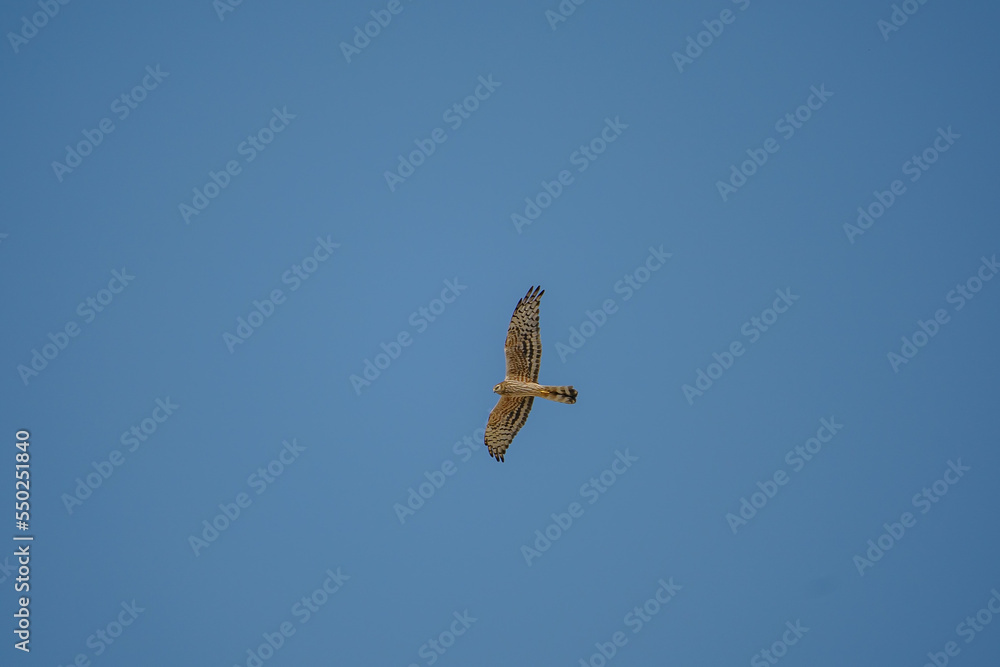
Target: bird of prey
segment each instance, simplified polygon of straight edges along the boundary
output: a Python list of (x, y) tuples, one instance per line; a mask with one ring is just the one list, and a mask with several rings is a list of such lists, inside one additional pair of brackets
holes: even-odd
[(541, 343), (539, 323), (539, 301), (544, 292), (540, 287), (532, 287), (518, 303), (513, 312), (505, 344), (506, 366), (506, 378), (492, 389), (502, 397), (490, 413), (485, 433), (485, 443), (491, 456), (500, 462), (504, 462), (504, 456), (513, 439), (525, 422), (531, 409), (534, 396), (562, 403), (575, 404), (578, 393), (572, 386), (545, 386), (537, 383), (541, 356)]

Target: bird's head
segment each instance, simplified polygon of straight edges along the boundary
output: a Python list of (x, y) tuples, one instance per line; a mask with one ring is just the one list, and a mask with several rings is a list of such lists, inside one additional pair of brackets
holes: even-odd
[(500, 394), (501, 383), (497, 383), (499, 384), (495, 385), (493, 389), (494, 393)]

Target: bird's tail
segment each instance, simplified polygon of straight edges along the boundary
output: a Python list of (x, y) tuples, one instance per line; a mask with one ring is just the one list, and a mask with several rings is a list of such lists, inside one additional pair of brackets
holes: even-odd
[(540, 390), (540, 397), (557, 402), (569, 404), (575, 404), (578, 393), (574, 387), (570, 386), (542, 386)]

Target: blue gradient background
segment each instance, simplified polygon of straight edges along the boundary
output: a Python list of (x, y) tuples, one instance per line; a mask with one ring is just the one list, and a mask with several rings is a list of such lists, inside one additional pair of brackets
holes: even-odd
[[(221, 20), (208, 0), (160, 5), (69, 3), (17, 51), (4, 39), (0, 269), (4, 313), (0, 477), (0, 541), (13, 535), (14, 433), (31, 430), (31, 654), (13, 649), (13, 540), (0, 550), (0, 611), (7, 619), (2, 664), (70, 665), (80, 653), (94, 665), (239, 665), (286, 621), (296, 629), (266, 665), (430, 665), (427, 642), (448, 630), (457, 611), (477, 619), (434, 665), (600, 665), (595, 644), (626, 635), (610, 665), (751, 665), (796, 620), (809, 629), (780, 662), (787, 665), (920, 665), (955, 640), (959, 667), (998, 664), (1000, 623), (993, 622), (967, 644), (955, 627), (985, 607), (1000, 579), (997, 551), (997, 335), (1000, 282), (991, 281), (958, 312), (945, 296), (1000, 249), (996, 220), (998, 8), (985, 3), (927, 3), (885, 41), (876, 22), (890, 19), (891, 3), (636, 3), (586, 2), (553, 31), (545, 16), (557, 3), (409, 3), (349, 64), (339, 48), (386, 3), (242, 3)], [(542, 284), (543, 381), (580, 389), (575, 407), (540, 401), (501, 465), (489, 458), (479, 438), (503, 372), (502, 344), (513, 305), (532, 284)], [(952, 318), (897, 374), (885, 357), (940, 307)], [(440, 126), (449, 138), (393, 193), (383, 174)], [(867, 233), (849, 242), (843, 227), (897, 178), (908, 188)], [(510, 217), (565, 168), (575, 180), (535, 222), (517, 231)], [(233, 158), (243, 171), (188, 225), (177, 209)], [(770, 136), (781, 148), (725, 202), (715, 185)], [(853, 559), (907, 510), (917, 523), (861, 577)], [(278, 287), (288, 299), (232, 354), (222, 338)], [(747, 350), (692, 406), (681, 390), (737, 339)], [(107, 116), (116, 127), (61, 183), (51, 165)], [(736, 19), (681, 73), (671, 56), (726, 8)], [(790, 479), (735, 535), (725, 519), (779, 469)], [(81, 332), (27, 385), (17, 370), (71, 320)], [(359, 396), (349, 380), (404, 330), (413, 341)], [(961, 138), (915, 183), (901, 169), (949, 125)], [(521, 550), (575, 501), (584, 513), (529, 566)], [(197, 556), (189, 540), (242, 492), (253, 502)], [(619, 310), (565, 362), (555, 350), (608, 298)], [(844, 429), (797, 473), (784, 459), (832, 416)], [(740, 330), (786, 287), (800, 299), (752, 344)], [(180, 407), (133, 453), (119, 439), (167, 397)], [(124, 267), (136, 279), (88, 324), (76, 310)], [(924, 515), (910, 500), (960, 459), (970, 470)], [(822, 84), (834, 95), (789, 139), (774, 126)], [(250, 163), (236, 149), (285, 107), (296, 118)], [(341, 245), (295, 292), (281, 277), (313, 251), (318, 236)], [(448, 462), (455, 473), (404, 523), (393, 508)], [(124, 121), (110, 103), (140, 83), (148, 66), (170, 73)], [(662, 577), (683, 587), (637, 634), (625, 616), (653, 596)], [(583, 173), (570, 155), (598, 136), (608, 117), (628, 127)], [(350, 579), (303, 624), (292, 608), (339, 568)], [(125, 461), (70, 513), (64, 498), (116, 449)], [(501, 84), (457, 130), (441, 114), (476, 90), (481, 75)], [(614, 287), (661, 246), (673, 257), (628, 299)], [(610, 466), (618, 450), (638, 459), (591, 505), (580, 489)], [(294, 439), (305, 450), (258, 494), (248, 480)], [(409, 319), (455, 280), (468, 288), (421, 332)], [(110, 646), (91, 639), (132, 600), (145, 611)], [(39, 5), (19, 0), (0, 9), (2, 32), (17, 31)]]

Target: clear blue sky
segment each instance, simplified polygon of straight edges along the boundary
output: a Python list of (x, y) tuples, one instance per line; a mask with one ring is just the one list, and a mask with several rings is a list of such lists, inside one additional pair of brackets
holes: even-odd
[[(618, 4), (551, 2), (511, 3), (171, 3), (155, 6), (15, 1), (0, 9), (4, 103), (0, 275), (4, 311), (1, 456), (0, 611), (8, 620), (0, 664), (57, 665), (667, 665), (925, 665), (933, 654), (961, 667), (995, 665), (1000, 652), (1000, 570), (996, 536), (999, 256), (995, 195), (998, 172), (996, 7), (910, 2), (895, 15), (891, 2), (769, 4), (761, 1)], [(512, 308), (529, 286), (542, 285), (543, 382), (577, 387), (576, 406), (539, 401), (501, 465), (487, 456), (482, 431), (504, 371), (502, 346)], [(30, 656), (14, 649), (14, 534), (30, 534)], [(14, 526), (15, 434), (30, 430), (30, 530)]]

